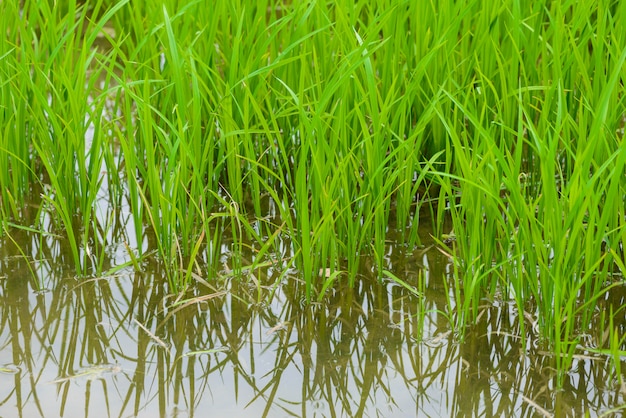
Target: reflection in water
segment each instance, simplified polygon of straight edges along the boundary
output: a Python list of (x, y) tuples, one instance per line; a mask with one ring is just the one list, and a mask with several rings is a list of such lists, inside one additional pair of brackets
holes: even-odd
[[(159, 265), (145, 265), (142, 273), (124, 270), (110, 276), (76, 279), (66, 274), (74, 269), (61, 243), (18, 230), (0, 241), (0, 416), (38, 416), (206, 416), (209, 410), (212, 416), (434, 416), (582, 416), (588, 410), (595, 416), (624, 404), (626, 396), (602, 355), (579, 356), (563, 391), (555, 391), (554, 359), (532, 337), (522, 345), (515, 307), (501, 301), (485, 302), (478, 320), (460, 342), (451, 331), (445, 281), (449, 279), (447, 259), (435, 250), (405, 255), (401, 247), (389, 247), (389, 268), (426, 294), (422, 299), (391, 281), (379, 282), (365, 272), (354, 288), (338, 287), (329, 292), (321, 304), (306, 304), (299, 298), (304, 292), (295, 272), (275, 285), (279, 273), (268, 266), (254, 274), (262, 283), (232, 278), (211, 282), (212, 288), (199, 282), (180, 300), (169, 295)], [(114, 248), (106, 249), (104, 265), (120, 265)], [(612, 293), (605, 306), (624, 304), (624, 294)], [(228, 275), (228, 250), (222, 249), (223, 275)], [(20, 243), (23, 253), (13, 252), (12, 238)], [(623, 323), (614, 325), (624, 333)]]

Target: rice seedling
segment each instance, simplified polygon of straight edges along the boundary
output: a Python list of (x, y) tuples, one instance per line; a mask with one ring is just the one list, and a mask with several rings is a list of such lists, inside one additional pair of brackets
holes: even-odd
[[(488, 5), (472, 0), (431, 3), (405, 1), (259, 2), (112, 2), (99, 0), (67, 3), (63, 8), (37, 1), (0, 2), (0, 30), (7, 38), (0, 45), (0, 218), (18, 225), (25, 196), (41, 193), (41, 217), (26, 228), (62, 230), (70, 246), (77, 274), (100, 273), (106, 246), (132, 236), (131, 263), (154, 251), (166, 267), (169, 289), (175, 293), (186, 290), (197, 271), (216, 272), (220, 265), (218, 248), (227, 245), (233, 253), (230, 272), (254, 281), (259, 299), (266, 284), (252, 272), (280, 258), (284, 271), (295, 266), (304, 284), (303, 298), (318, 301), (341, 279), (355, 286), (364, 255), (376, 257), (375, 274), (406, 285), (401, 276), (384, 268), (385, 242), (392, 228), (409, 247), (420, 245), (417, 232), (423, 210), (430, 211), (438, 245), (455, 261), (449, 309), (461, 336), (479, 313), (480, 299), (513, 298), (519, 316), (536, 318), (543, 341), (554, 350), (558, 369), (567, 371), (581, 334), (593, 324), (597, 300), (623, 278), (626, 177), (624, 67), (626, 5), (613, 1), (571, 3), (514, 1)], [(116, 237), (100, 213), (105, 195), (112, 207), (128, 207), (131, 214), (126, 230)], [(455, 234), (442, 229), (448, 219)], [(95, 47), (96, 39), (106, 41), (106, 48)]]
[[(614, 255), (623, 252), (623, 245), (615, 243), (624, 235), (624, 147), (616, 128), (624, 118), (623, 102), (616, 93), (623, 88), (623, 66), (626, 49), (616, 46), (602, 62), (602, 72), (607, 76), (600, 87), (582, 92), (576, 80), (569, 80), (587, 60), (562, 64), (543, 59), (548, 56), (558, 61), (566, 56), (566, 49), (575, 46), (570, 33), (582, 22), (574, 20), (553, 34), (551, 28), (543, 35), (555, 38), (550, 49), (536, 50), (547, 85), (532, 85), (540, 80), (517, 77), (517, 88), (496, 87), (494, 81), (507, 82), (503, 73), (486, 77), (483, 61), (476, 61), (482, 88), (463, 95), (461, 85), (453, 91), (444, 90), (445, 96), (458, 116), (450, 118), (440, 104), (438, 115), (451, 141), (452, 170), (438, 174), (449, 201), (456, 239), (454, 247), (458, 262), (457, 297), (466, 302), (458, 306), (457, 324), (461, 327), (477, 316), (477, 302), (481, 297), (503, 291), (516, 299), (519, 312), (523, 312), (529, 301), (535, 301), (541, 335), (554, 350), (557, 370), (568, 370), (580, 334), (588, 329), (598, 298), (612, 288), (606, 285), (610, 273), (618, 269)], [(554, 19), (562, 24), (566, 11), (553, 5)], [(604, 17), (600, 24), (609, 24), (606, 10), (598, 10)], [(507, 113), (500, 110), (508, 109), (511, 121), (506, 120)], [(619, 103), (617, 112), (609, 103)], [(602, 51), (608, 47), (603, 40)]]

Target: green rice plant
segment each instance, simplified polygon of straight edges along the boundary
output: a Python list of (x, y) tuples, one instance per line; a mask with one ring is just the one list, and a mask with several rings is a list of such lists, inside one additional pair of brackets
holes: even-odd
[(0, 44), (0, 99), (0, 125), (3, 129), (0, 133), (0, 207), (0, 218), (19, 218), (19, 208), (23, 206), (24, 198), (31, 184), (38, 177), (35, 168), (35, 164), (30, 154), (27, 141), (14, 140), (18, 138), (26, 138), (30, 135), (32, 130), (27, 123), (29, 116), (28, 106), (29, 96), (27, 91), (19, 87), (30, 69), (28, 54), (34, 52), (27, 49), (32, 43), (34, 35), (23, 20), (18, 18), (20, 11), (17, 2), (3, 2), (0, 6), (0, 12), (3, 17), (0, 21), (0, 29), (3, 35), (3, 40)]
[[(373, 8), (345, 3), (331, 7), (321, 4), (289, 5), (290, 13), (276, 13), (278, 6), (269, 3), (247, 8), (242, 4), (219, 5), (211, 18), (199, 2), (191, 2), (179, 7), (175, 3), (120, 5), (107, 10), (99, 1), (96, 6), (55, 11), (54, 18), (61, 21), (58, 26), (96, 23), (94, 34), (109, 20), (117, 35), (109, 36), (110, 56), (84, 58), (84, 63), (103, 63), (115, 85), (95, 98), (98, 106), (91, 119), (100, 114), (106, 96), (113, 94), (118, 100), (111, 111), (120, 116), (107, 125), (121, 146), (120, 158), (108, 151), (98, 154), (99, 149), (114, 150), (98, 124), (90, 168), (80, 169), (78, 186), (63, 184), (74, 169), (73, 158), (55, 160), (57, 154), (64, 157), (78, 155), (85, 128), (64, 128), (64, 122), (52, 120), (52, 130), (74, 132), (75, 139), (58, 144), (51, 140), (37, 146), (61, 196), (78, 196), (80, 201), (75, 207), (71, 198), (49, 200), (65, 225), (70, 223), (69, 213), (81, 213), (83, 242), (91, 217), (89, 204), (102, 182), (95, 169), (105, 163), (109, 174), (124, 169), (126, 186), (110, 176), (117, 187), (127, 187), (138, 248), (142, 250), (142, 222), (149, 221), (157, 233), (161, 256), (169, 260), (193, 251), (203, 225), (200, 219), (215, 203), (214, 191), (223, 187), (242, 210), (250, 197), (257, 217), (261, 215), (259, 197), (272, 192), (277, 183), (284, 189), (275, 195), (290, 235), (297, 236), (298, 254), (319, 254), (319, 261), (302, 262), (302, 271), (312, 275), (324, 265), (338, 268), (341, 260), (347, 260), (350, 280), (354, 282), (360, 253), (373, 251), (381, 256), (394, 194), (403, 194), (399, 229), (406, 225), (416, 196), (424, 170), (414, 148), (420, 148), (430, 119), (420, 120), (416, 133), (411, 132), (414, 103), (407, 98), (403, 78), (409, 68), (398, 61), (391, 73), (374, 62), (395, 53), (386, 47), (398, 32), (396, 11), (405, 6), (393, 7), (381, 15)], [(66, 113), (59, 91), (50, 105), (39, 92), (40, 114)], [(412, 77), (411, 91), (422, 92), (419, 80), (427, 71), (424, 65)], [(297, 206), (296, 225), (285, 215)], [(74, 10), (82, 10), (84, 18), (73, 22)], [(75, 101), (73, 116), (85, 110)], [(329, 48), (337, 52), (328, 60), (324, 53)], [(58, 87), (51, 80), (40, 91)], [(67, 96), (83, 95), (76, 86)], [(63, 80), (62, 73), (54, 76), (67, 85), (74, 80)], [(43, 28), (52, 34), (53, 19)], [(337, 163), (342, 170), (332, 172)]]
[[(386, 241), (391, 230), (410, 248), (419, 244), (418, 229), (424, 209), (430, 211), (437, 241), (455, 262), (448, 307), (459, 336), (479, 316), (481, 299), (514, 299), (520, 317), (536, 317), (543, 341), (554, 350), (560, 371), (569, 368), (577, 341), (594, 320), (596, 302), (624, 273), (619, 261), (626, 245), (625, 215), (624, 80), (626, 6), (613, 1), (567, 3), (517, 1), (489, 4), (472, 0), (432, 3), (408, 1), (256, 2), (156, 1), (112, 2), (102, 0), (51, 7), (51, 2), (0, 3), (0, 27), (9, 40), (0, 44), (0, 217), (18, 219), (26, 194), (43, 192), (44, 209), (32, 229), (65, 229), (78, 273), (102, 270), (106, 245), (134, 236), (137, 248), (129, 248), (131, 263), (155, 250), (166, 267), (169, 289), (182, 293), (203, 269), (212, 278), (221, 270), (219, 246), (231, 249), (230, 274), (255, 281), (258, 301), (264, 293), (263, 268), (281, 256), (281, 267), (298, 269), (306, 300), (321, 300), (340, 280), (356, 285), (364, 256), (373, 255), (377, 277), (401, 277), (385, 268)], [(117, 236), (112, 227), (115, 208), (129, 208), (128, 230)]]
[[(70, 3), (66, 14), (58, 14), (58, 10), (50, 9), (47, 3), (27, 2), (22, 10), (7, 5), (7, 14), (15, 17), (14, 26), (6, 29), (12, 36), (16, 46), (6, 59), (16, 72), (8, 81), (14, 86), (23, 85), (12, 90), (20, 93), (11, 99), (10, 109), (15, 110), (14, 117), (7, 122), (2, 151), (7, 157), (8, 165), (2, 170), (4, 199), (15, 217), (17, 203), (21, 202), (27, 190), (24, 180), (49, 185), (50, 189), (44, 191), (43, 197), (54, 209), (56, 221), (66, 229), (78, 271), (84, 273), (86, 266), (80, 261), (79, 246), (86, 247), (90, 230), (94, 201), (99, 190), (103, 150), (101, 127), (96, 121), (102, 112), (102, 102), (89, 103), (87, 98), (93, 91), (103, 69), (97, 59), (97, 54), (91, 47), (106, 21), (115, 11), (115, 6), (98, 21), (90, 25), (87, 8)], [(83, 222), (80, 229), (72, 218), (77, 213), (81, 213)], [(93, 133), (87, 141), (87, 132), (93, 125)], [(21, 19), (21, 13), (27, 14), (31, 19)], [(102, 2), (95, 2), (97, 8)]]
[[(619, 184), (624, 168), (622, 160), (623, 150), (619, 149), (590, 176), (582, 194), (569, 184), (571, 174), (564, 174), (558, 166), (558, 147), (563, 125), (545, 129), (542, 141), (535, 137), (538, 130), (530, 125), (525, 125), (536, 142), (540, 173), (539, 196), (527, 196), (510, 164), (513, 160), (498, 150), (471, 111), (457, 102), (464, 114), (478, 128), (486, 148), (462, 140), (450, 129), (455, 151), (455, 161), (462, 173), (459, 177), (446, 176), (459, 182), (459, 193), (450, 185), (443, 190), (451, 200), (460, 202), (451, 206), (455, 234), (457, 254), (461, 254), (458, 285), (464, 289), (462, 294), (457, 291), (457, 297), (464, 301), (459, 307), (461, 320), (458, 325), (463, 326), (477, 314), (477, 301), (487, 292), (493, 295), (501, 286), (506, 293), (511, 289), (521, 313), (530, 297), (538, 302), (538, 315), (542, 336), (555, 348), (557, 370), (568, 370), (579, 333), (574, 327), (587, 328), (590, 323), (590, 315), (599, 297), (608, 290), (604, 285), (614, 257), (604, 249), (607, 234), (623, 230), (623, 210), (616, 206), (617, 217), (598, 212), (605, 202), (624, 201), (607, 195), (606, 186)], [(491, 176), (501, 170), (509, 180)], [(608, 228), (609, 221), (617, 229)], [(505, 194), (499, 189), (504, 186)]]
[[(507, 78), (504, 45), (499, 45), (492, 59), (477, 53), (474, 65), (478, 83), (469, 88), (454, 73), (449, 76), (455, 89), (443, 89), (446, 100), (439, 100), (436, 111), (451, 143), (445, 159), (451, 161), (450, 169), (436, 174), (454, 226), (457, 268), (455, 285), (464, 290), (455, 292), (461, 303), (457, 305), (457, 326), (463, 326), (477, 316), (477, 301), (486, 294), (493, 298), (500, 291), (515, 298), (521, 316), (530, 301), (535, 301), (541, 335), (554, 351), (557, 370), (568, 370), (579, 335), (589, 327), (596, 302), (603, 293), (611, 290), (606, 284), (612, 272), (620, 271), (613, 254), (624, 252), (621, 241), (624, 231), (624, 144), (616, 133), (624, 114), (624, 103), (617, 91), (623, 92), (624, 45), (594, 38), (592, 50), (577, 46), (581, 38), (573, 35), (586, 27), (578, 15), (554, 3), (545, 19), (557, 23), (540, 33), (538, 48), (530, 49), (540, 63), (537, 72), (529, 68), (514, 79)], [(593, 74), (588, 66), (590, 62), (605, 75), (601, 84), (593, 88), (579, 74)], [(613, 17), (604, 9), (599, 9), (597, 24), (611, 27)], [(597, 50), (610, 54), (602, 62), (594, 58)], [(519, 49), (507, 54), (519, 63), (522, 55)], [(577, 49), (572, 59), (567, 53), (573, 46)], [(537, 26), (528, 34), (536, 37)], [(452, 113), (444, 107), (448, 103), (452, 105)], [(494, 58), (500, 65), (491, 67)], [(588, 33), (581, 39), (592, 39)]]

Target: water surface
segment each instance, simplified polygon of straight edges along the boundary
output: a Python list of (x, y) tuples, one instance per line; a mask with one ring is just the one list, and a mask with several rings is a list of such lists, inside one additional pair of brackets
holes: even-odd
[[(274, 417), (303, 416), (330, 417), (487, 416), (622, 416), (626, 399), (626, 390), (618, 384), (607, 356), (579, 353), (563, 390), (556, 390), (555, 359), (532, 334), (524, 343), (519, 332), (519, 317), (513, 304), (500, 300), (485, 300), (477, 322), (467, 330), (463, 341), (450, 323), (455, 297), (449, 293), (452, 269), (449, 259), (431, 244), (428, 229), (422, 229), (422, 248), (409, 250), (401, 244), (389, 242), (386, 260), (389, 270), (424, 293), (418, 296), (389, 279), (379, 280), (372, 267), (376, 263), (364, 257), (355, 289), (339, 282), (319, 303), (302, 301), (303, 285), (297, 271), (290, 271), (275, 285), (280, 269), (270, 266), (235, 277), (231, 269), (232, 259), (227, 241), (222, 246), (216, 278), (200, 277), (184, 296), (169, 295), (162, 266), (153, 261), (143, 262), (141, 272), (128, 268), (100, 277), (74, 277), (72, 260), (62, 240), (15, 230), (0, 238), (0, 416), (126, 417), (131, 416), (203, 416)], [(104, 265), (112, 267), (126, 262), (123, 244), (106, 247)], [(604, 308), (626, 304), (626, 290), (611, 293), (601, 304)], [(11, 240), (19, 242), (23, 252), (18, 251)], [(624, 333), (625, 323), (616, 324)]]

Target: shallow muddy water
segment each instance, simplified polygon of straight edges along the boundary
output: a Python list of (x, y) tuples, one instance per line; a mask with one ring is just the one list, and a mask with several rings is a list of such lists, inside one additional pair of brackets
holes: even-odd
[[(306, 304), (301, 298), (303, 285), (294, 270), (276, 285), (272, 267), (250, 273), (246, 279), (233, 278), (229, 267), (231, 260), (226, 243), (221, 250), (218, 278), (203, 284), (203, 277), (180, 299), (168, 294), (161, 266), (146, 262), (139, 273), (126, 268), (104, 277), (76, 278), (63, 241), (18, 231), (0, 239), (0, 416), (126, 417), (131, 416), (197, 416), (278, 417), (375, 416), (382, 417), (433, 416), (620, 416), (624, 413), (626, 391), (616, 383), (608, 357), (578, 354), (562, 390), (555, 390), (554, 358), (532, 336), (522, 345), (515, 306), (505, 301), (484, 301), (478, 321), (468, 330), (463, 341), (453, 332), (448, 313), (454, 308), (454, 295), (447, 295), (452, 269), (446, 256), (430, 246), (428, 229), (421, 230), (424, 248), (412, 251), (390, 242), (386, 256), (388, 270), (424, 292), (419, 297), (391, 280), (377, 281), (366, 258), (354, 289), (339, 284), (319, 303)], [(106, 247), (104, 267), (125, 263), (125, 248)], [(604, 303), (619, 305), (626, 302), (626, 291), (613, 293)], [(17, 251), (11, 239), (18, 241), (24, 253)]]
[[(350, 232), (368, 225), (370, 209), (389, 209), (392, 224), (398, 202), (382, 200), (368, 210), (361, 203), (385, 191), (386, 161), (410, 160), (418, 145), (394, 145), (402, 142), (421, 145), (459, 127), (459, 139), (478, 133), (482, 142), (483, 119), (526, 140), (515, 144), (530, 144), (537, 137), (566, 136), (563, 155), (578, 155), (568, 133), (586, 133), (586, 110), (605, 109), (607, 101), (584, 97), (573, 85), (557, 89), (542, 85), (544, 79), (578, 79), (562, 68), (555, 78), (544, 63), (540, 79), (531, 76), (501, 83), (482, 70), (465, 72), (474, 58), (486, 69), (500, 69), (500, 61), (515, 63), (514, 75), (525, 51), (498, 61), (483, 60), (483, 52), (472, 46), (463, 65), (456, 63), (460, 52), (434, 59), (417, 58), (413, 62), (420, 63), (414, 73), (409, 71), (415, 49), (427, 49), (431, 30), (422, 46), (399, 49), (388, 56), (401, 57), (397, 96), (394, 87), (380, 96), (385, 103), (362, 99), (363, 92), (373, 94), (375, 85), (397, 85), (379, 72), (395, 74), (393, 68), (371, 66), (384, 45), (402, 37), (371, 32), (377, 41), (366, 46), (354, 26), (360, 50), (334, 41), (344, 36), (330, 31), (329, 43), (341, 49), (324, 48), (319, 54), (331, 56), (327, 63), (317, 58), (317, 41), (307, 46), (323, 27), (311, 29), (305, 26), (315, 1), (297, 12), (302, 39), (287, 33), (284, 41), (274, 43), (272, 34), (264, 47), (228, 33), (204, 44), (200, 35), (206, 31), (173, 33), (182, 22), (183, 10), (169, 19), (166, 7), (158, 13), (160, 29), (152, 28), (145, 41), (137, 37), (154, 19), (135, 19), (139, 12), (100, 26), (88, 66), (83, 51), (71, 48), (67, 61), (85, 64), (88, 107), (73, 96), (74, 102), (57, 102), (75, 80), (62, 72), (28, 88), (44, 88), (35, 106), (23, 106), (41, 112), (42, 122), (26, 118), (25, 126), (6, 131), (53, 138), (35, 142), (43, 149), (67, 131), (79, 138), (84, 127), (85, 144), (71, 151), (57, 169), (32, 170), (36, 181), (29, 186), (35, 199), (5, 211), (19, 219), (12, 220), (22, 228), (0, 219), (0, 417), (621, 417), (626, 415), (626, 287), (622, 276), (604, 293), (593, 316), (597, 329), (576, 330), (569, 335), (581, 337), (572, 366), (564, 376), (557, 372), (559, 360), (540, 338), (532, 301), (525, 310), (499, 295), (481, 300), (476, 320), (459, 330), (462, 290), (456, 292), (451, 257), (438, 249), (430, 234), (453, 240), (450, 224), (433, 233), (426, 213), (417, 231), (419, 244), (415, 249), (399, 238), (410, 234), (385, 230), (386, 247), (378, 259), (361, 256), (355, 286), (348, 286), (348, 261), (331, 259), (340, 270), (314, 270), (314, 298), (326, 279), (333, 282), (319, 300), (305, 301), (306, 283), (293, 262), (295, 245), (280, 233), (285, 223), (277, 213), (297, 215), (299, 203), (307, 219), (306, 223), (294, 223), (293, 232), (308, 237), (308, 198), (325, 199), (325, 187), (303, 187), (304, 194), (288, 186), (311, 181), (314, 170), (297, 169), (311, 153), (311, 167), (334, 152), (330, 145), (290, 155), (283, 150), (300, 147), (308, 134), (312, 142), (323, 142), (329, 125), (329, 139), (338, 142), (351, 137), (352, 126), (369, 134), (340, 150), (340, 169), (328, 183), (339, 203), (350, 202), (341, 210), (324, 213), (318, 223), (309, 224), (312, 237), (316, 227), (333, 220), (325, 215), (346, 215)], [(418, 174), (418, 169), (437, 166), (436, 147), (427, 152), (428, 164), (415, 164), (406, 180), (404, 214), (427, 205), (420, 199), (432, 195), (411, 187), (425, 182), (438, 184), (429, 176)], [(181, 138), (204, 138), (215, 158), (205, 175), (186, 177), (181, 172), (196, 172), (193, 156), (204, 155), (202, 140), (180, 146)], [(569, 45), (569, 38), (547, 38), (543, 54), (539, 47), (527, 48), (535, 57), (528, 69), (552, 54), (559, 56), (559, 44)], [(66, 195), (52, 187), (51, 175), (72, 177), (72, 163), (85, 179)], [(265, 24), (257, 27), (284, 27), (277, 19), (290, 12), (286, 6), (268, 7)], [(541, 196), (541, 182), (521, 171), (515, 185)], [(168, 276), (174, 271), (192, 279), (184, 295), (169, 287)], [(166, 267), (158, 258), (159, 249), (180, 246), (169, 253), (180, 257), (180, 264)], [(247, 243), (244, 228), (234, 232), (227, 228), (242, 219), (262, 239)], [(58, 202), (93, 198), (93, 203), (68, 205), (68, 218), (59, 221)], [(367, 61), (364, 84), (360, 73), (331, 65), (338, 56), (348, 69)], [(517, 95), (520, 102), (532, 92), (531, 106), (507, 109), (507, 101)], [(283, 213), (273, 203), (275, 188), (301, 199), (284, 198)], [(34, 48), (20, 76), (26, 78), (38, 64)], [(228, 58), (269, 49), (261, 61)], [(391, 137), (390, 146), (360, 146), (371, 138)], [(576, 62), (614, 60), (577, 51)], [(585, 104), (578, 113), (561, 112), (561, 96), (572, 110), (576, 101)], [(170, 164), (178, 155), (188, 160), (174, 169), (147, 170)], [(81, 248), (73, 253), (64, 230), (70, 228)], [(553, 134), (552, 122), (539, 115), (533, 123), (535, 108), (559, 120)], [(52, 59), (42, 67), (79, 72)], [(336, 85), (316, 82), (336, 68)], [(430, 28), (399, 17), (397, 27)], [(244, 190), (236, 180), (259, 182), (265, 185)], [(494, 86), (519, 85), (518, 93), (500, 92)], [(355, 239), (369, 244), (369, 236), (383, 232), (388, 218), (382, 218), (380, 231)], [(612, 68), (589, 67), (589, 74), (611, 74)], [(76, 277), (77, 263), (87, 271), (107, 272)], [(193, 208), (197, 223), (180, 226)], [(75, 207), (94, 211), (81, 220)], [(459, 34), (459, 45), (469, 46), (465, 30)], [(527, 160), (530, 166), (542, 168), (539, 156)], [(528, 119), (509, 126), (510, 114)], [(618, 127), (616, 142), (623, 139), (624, 117)], [(602, 352), (614, 338), (613, 357)], [(281, 73), (283, 64), (300, 63), (291, 71)], [(239, 203), (262, 197), (240, 212)], [(198, 244), (182, 252), (179, 242)], [(609, 326), (602, 320), (622, 311)], [(63, 44), (50, 48), (62, 58)], [(88, 112), (66, 115), (75, 106)], [(359, 193), (348, 200), (349, 184)], [(471, 22), (455, 27), (482, 29)], [(178, 63), (177, 42), (185, 47)], [(610, 119), (603, 110), (593, 120)], [(159, 152), (144, 151), (145, 145), (156, 146)], [(24, 36), (24, 46), (39, 37)], [(14, 69), (10, 60), (6, 71), (13, 78)], [(432, 45), (433, 54), (448, 41)], [(446, 91), (450, 85), (467, 96)], [(341, 172), (355, 176), (343, 183)], [(610, 42), (597, 50), (613, 51)], [(556, 114), (551, 95), (559, 98)], [(403, 84), (403, 78), (425, 82)], [(432, 86), (442, 90), (427, 97)], [(155, 230), (168, 230), (157, 240)], [(355, 90), (339, 85), (355, 82)], [(242, 143), (231, 140), (243, 132)], [(134, 134), (140, 141), (123, 141)], [(496, 195), (510, 192), (503, 185)], [(218, 199), (232, 193), (240, 198)], [(378, 153), (370, 162), (359, 160)], [(286, 54), (301, 48), (302, 55)], [(232, 201), (232, 208), (217, 207)], [(31, 93), (14, 96), (31, 99)]]

